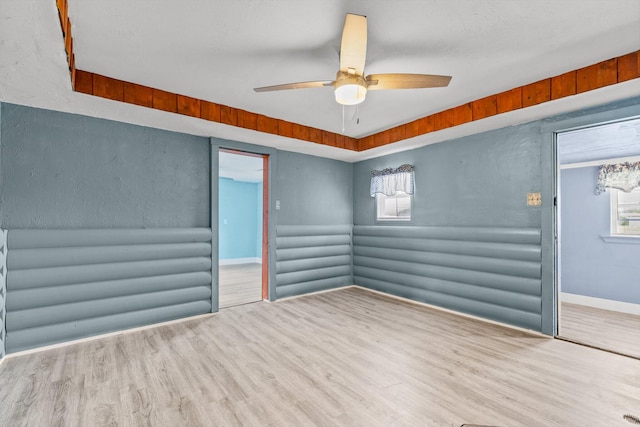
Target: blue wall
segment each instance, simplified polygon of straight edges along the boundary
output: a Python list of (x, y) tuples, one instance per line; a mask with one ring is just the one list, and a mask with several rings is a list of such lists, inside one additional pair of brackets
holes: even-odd
[(301, 154), (283, 151), (278, 153), (278, 164), (276, 182), (273, 191), (273, 197), (281, 202), (281, 209), (276, 212), (278, 225), (339, 225), (353, 223), (353, 165), (345, 162)]
[(561, 290), (568, 293), (632, 303), (640, 304), (640, 244), (629, 244), (604, 242), (601, 236), (610, 235), (610, 195), (608, 191), (600, 195), (595, 195), (594, 190), (598, 172), (598, 167), (586, 167), (561, 170)]
[[(548, 327), (543, 327), (543, 304), (541, 246), (542, 206), (526, 206), (527, 192), (542, 192), (542, 160), (544, 139), (540, 131), (540, 121), (473, 135), (357, 163), (354, 167), (354, 281), (358, 285), (443, 307), (551, 334)], [(370, 170), (399, 166), (405, 163), (415, 165), (415, 192), (410, 223), (375, 223), (374, 198), (369, 195)]]
[(258, 205), (258, 198), (261, 193), (262, 184), (237, 181), (220, 177), (219, 182), (219, 259), (256, 258), (261, 256), (261, 252), (257, 249), (261, 247), (261, 228), (257, 226), (261, 222), (262, 212), (262, 199)]
[(413, 202), (411, 226), (487, 226), (510, 227), (541, 227), (541, 208), (526, 206), (526, 196), (528, 192), (539, 192), (541, 187), (541, 139), (538, 122), (496, 130), (356, 163), (354, 167), (354, 225), (375, 225), (374, 199), (369, 195), (370, 170), (397, 166), (407, 163), (415, 165), (415, 194)]
[(0, 221), (4, 228), (102, 228), (209, 227), (209, 151), (209, 140), (205, 138), (106, 120), (10, 104), (2, 103), (2, 142), (0, 204), (2, 208)]

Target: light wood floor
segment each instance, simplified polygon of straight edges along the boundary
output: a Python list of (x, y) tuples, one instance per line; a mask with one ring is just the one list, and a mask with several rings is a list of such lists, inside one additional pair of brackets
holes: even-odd
[(560, 313), (560, 336), (590, 345), (610, 350), (640, 358), (640, 316), (595, 308), (582, 305), (567, 303), (562, 303)]
[(227, 309), (216, 315), (7, 359), (0, 367), (0, 426), (106, 426), (217, 426), (236, 425), (259, 426), (459, 426), (464, 423), (504, 426), (630, 426), (622, 417), (628, 413), (640, 415), (640, 361), (554, 339), (540, 337), (389, 298), (356, 287), (272, 303), (248, 304)]
[(226, 265), (219, 266), (219, 304), (220, 308), (224, 308), (244, 304), (260, 301), (262, 300), (262, 265), (257, 263), (247, 263), (249, 264)]

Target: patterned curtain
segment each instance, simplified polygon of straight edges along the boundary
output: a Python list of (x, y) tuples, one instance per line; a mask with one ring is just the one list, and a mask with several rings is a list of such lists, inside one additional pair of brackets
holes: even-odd
[(612, 188), (621, 190), (627, 193), (640, 186), (640, 162), (630, 163), (624, 163), (605, 165), (600, 166), (598, 179), (595, 193), (598, 195), (606, 191), (606, 188)]
[(408, 194), (414, 194), (414, 166), (405, 163), (397, 168), (388, 168), (381, 170), (376, 170), (372, 171), (371, 176), (370, 193), (371, 197), (375, 197), (376, 193), (381, 193), (390, 196), (395, 195), (397, 191), (402, 191)]

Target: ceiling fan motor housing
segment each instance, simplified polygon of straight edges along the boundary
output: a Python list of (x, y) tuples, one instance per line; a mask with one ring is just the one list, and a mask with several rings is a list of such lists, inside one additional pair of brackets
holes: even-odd
[(367, 83), (361, 75), (347, 73), (340, 71), (336, 74), (336, 79), (334, 83), (335, 97), (337, 102), (343, 105), (355, 105), (364, 101), (367, 93)]

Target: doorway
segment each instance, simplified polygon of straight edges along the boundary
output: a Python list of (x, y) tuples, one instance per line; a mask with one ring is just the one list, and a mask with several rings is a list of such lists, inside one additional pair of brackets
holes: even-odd
[(268, 202), (268, 156), (220, 148), (219, 153), (218, 194), (218, 216), (219, 308), (224, 308), (261, 301), (268, 298)]
[[(557, 252), (557, 300), (558, 338), (633, 357), (640, 358), (640, 253), (640, 181), (633, 179), (640, 176), (640, 119), (628, 119), (621, 121), (558, 133), (556, 138), (558, 166), (557, 181), (557, 229), (558, 233)], [(638, 173), (615, 173), (637, 167)]]

